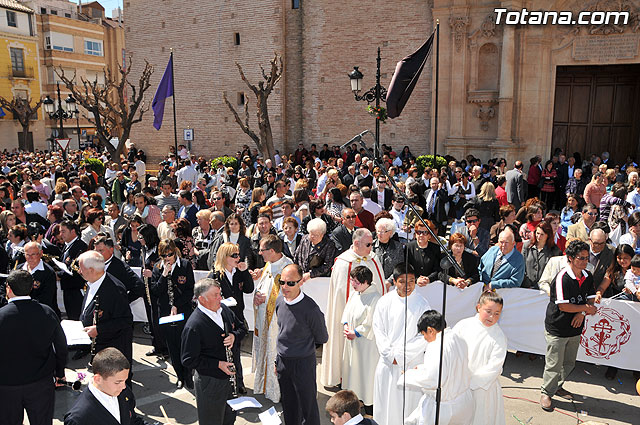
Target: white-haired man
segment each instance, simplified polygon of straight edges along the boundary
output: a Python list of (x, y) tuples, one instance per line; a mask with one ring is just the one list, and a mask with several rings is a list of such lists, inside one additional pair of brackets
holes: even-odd
[(85, 330), (91, 338), (95, 338), (94, 354), (108, 347), (113, 347), (122, 352), (130, 363), (132, 359), (133, 320), (127, 296), (125, 285), (110, 274), (105, 272), (105, 259), (98, 251), (87, 251), (79, 256), (79, 265), (80, 273), (87, 282), (88, 288), (84, 297), (80, 319), (85, 327)]
[(383, 271), (379, 261), (372, 252), (373, 239), (372, 234), (368, 229), (361, 228), (354, 231), (351, 248), (337, 257), (331, 274), (326, 319), (329, 336), (328, 342), (323, 347), (321, 378), (321, 382), (324, 386), (331, 387), (340, 384), (342, 373), (342, 356), (344, 348), (344, 328), (340, 322), (344, 309), (349, 297), (353, 292), (350, 287), (349, 275), (352, 268), (358, 266), (367, 266), (373, 274), (373, 280), (372, 284), (382, 296), (387, 292), (383, 284), (384, 280)]

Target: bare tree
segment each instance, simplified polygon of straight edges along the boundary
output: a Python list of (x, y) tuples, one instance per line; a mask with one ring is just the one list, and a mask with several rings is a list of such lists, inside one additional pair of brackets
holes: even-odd
[[(129, 137), (132, 126), (142, 121), (144, 113), (149, 110), (150, 103), (145, 102), (144, 95), (150, 86), (150, 78), (155, 68), (145, 60), (145, 66), (136, 85), (128, 80), (132, 65), (132, 59), (129, 55), (129, 66), (125, 68), (119, 66), (117, 72), (113, 72), (110, 68), (104, 67), (104, 84), (100, 83), (97, 78), (93, 82), (81, 77), (79, 83), (76, 82), (76, 73), (70, 78), (66, 76), (62, 67), (56, 68), (55, 72), (64, 84), (72, 93), (78, 103), (90, 113), (84, 116), (96, 127), (96, 133), (100, 144), (106, 147), (112, 155), (118, 158), (123, 149), (125, 142)], [(119, 137), (119, 145), (115, 149), (109, 141), (114, 137)]]
[(17, 119), (22, 127), (23, 141), (25, 147), (27, 143), (30, 126), (30, 121), (36, 118), (38, 110), (43, 102), (42, 98), (38, 99), (34, 105), (31, 104), (31, 97), (24, 98), (19, 96), (15, 96), (10, 101), (0, 96), (0, 106), (12, 113), (15, 119)]
[(238, 113), (229, 101), (225, 91), (223, 98), (227, 106), (233, 114), (236, 122), (240, 127), (255, 143), (262, 154), (266, 158), (274, 158), (275, 152), (271, 127), (268, 112), (267, 100), (273, 89), (282, 76), (283, 68), (282, 57), (276, 52), (273, 59), (270, 62), (271, 66), (268, 75), (260, 64), (260, 67), (264, 81), (259, 81), (257, 85), (250, 83), (246, 77), (240, 64), (236, 63), (241, 78), (246, 84), (256, 97), (257, 103), (257, 115), (259, 135), (254, 132), (249, 126), (249, 113), (248, 102), (245, 100), (244, 111), (244, 122), (240, 117)]

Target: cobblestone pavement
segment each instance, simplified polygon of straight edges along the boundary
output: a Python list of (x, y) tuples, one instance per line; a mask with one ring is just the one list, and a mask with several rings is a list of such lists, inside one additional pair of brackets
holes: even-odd
[[(638, 413), (640, 399), (635, 390), (635, 382), (630, 371), (620, 371), (616, 380), (610, 381), (604, 378), (606, 367), (579, 363), (566, 384), (566, 389), (579, 395), (577, 401), (571, 402), (556, 398), (554, 402), (558, 410), (552, 413), (545, 412), (537, 405), (544, 362), (542, 356), (531, 362), (526, 354), (520, 358), (509, 352), (501, 379), (505, 400), (506, 424), (549, 425), (572, 425), (577, 423), (576, 412), (581, 421), (591, 424), (639, 424)], [(137, 324), (134, 341), (134, 391), (139, 412), (151, 423), (163, 420), (159, 406), (163, 405), (173, 423), (183, 425), (197, 424), (194, 393), (186, 389), (176, 390), (175, 383), (176, 379), (172, 367), (166, 362), (143, 355), (149, 350), (150, 338), (141, 332), (141, 325)], [(57, 390), (54, 424), (59, 425), (63, 423), (64, 414), (73, 404), (78, 394), (69, 389)], [(263, 405), (263, 409), (249, 409), (240, 413), (236, 421), (238, 425), (260, 423), (257, 414), (274, 404), (259, 394), (256, 399)], [(251, 373), (250, 338), (245, 338), (242, 358), (246, 384), (250, 396), (254, 378)], [(318, 387), (318, 401), (323, 425), (329, 425), (330, 421), (324, 410), (324, 405), (332, 393)], [(69, 380), (76, 378), (76, 372), (85, 372), (87, 358), (68, 363), (67, 376)], [(281, 412), (281, 406), (277, 403), (276, 409)]]

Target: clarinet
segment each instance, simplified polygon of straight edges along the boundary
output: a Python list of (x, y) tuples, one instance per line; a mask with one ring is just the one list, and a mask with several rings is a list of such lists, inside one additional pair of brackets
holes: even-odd
[(144, 283), (147, 300), (150, 306), (151, 306), (151, 298), (149, 286), (149, 278), (144, 276), (144, 272), (146, 267), (146, 247), (142, 247), (142, 266), (141, 271), (143, 275), (143, 281)]
[[(93, 360), (96, 354), (96, 352), (95, 352), (97, 336), (92, 338), (90, 350), (90, 361), (88, 366), (90, 371), (91, 369)], [(93, 323), (92, 321), (93, 326), (97, 326), (99, 306), (99, 298), (97, 294), (95, 296), (95, 301), (93, 313)]]
[[(229, 369), (233, 374), (229, 377), (232, 387), (232, 398), (238, 398), (237, 387), (237, 382), (235, 374), (236, 372), (235, 364), (234, 363), (232, 350), (229, 346), (225, 346), (226, 357), (226, 361), (230, 364)], [(226, 336), (229, 336), (230, 334), (227, 323), (224, 323)]]
[[(167, 276), (167, 289), (169, 301), (169, 305), (170, 309), (173, 307), (174, 303), (174, 291), (173, 286), (172, 275), (171, 270)], [(176, 322), (172, 322), (170, 326), (176, 326)], [(179, 261), (177, 257), (175, 261)]]

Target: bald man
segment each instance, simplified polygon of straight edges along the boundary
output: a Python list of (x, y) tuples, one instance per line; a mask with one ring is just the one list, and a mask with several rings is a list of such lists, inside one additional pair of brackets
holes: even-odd
[(515, 247), (515, 236), (513, 232), (510, 228), (505, 228), (499, 235), (498, 241), (497, 245), (493, 246), (482, 256), (479, 268), (480, 274), (480, 281), (494, 289), (520, 287), (524, 278), (525, 268), (525, 263), (522, 254)]

